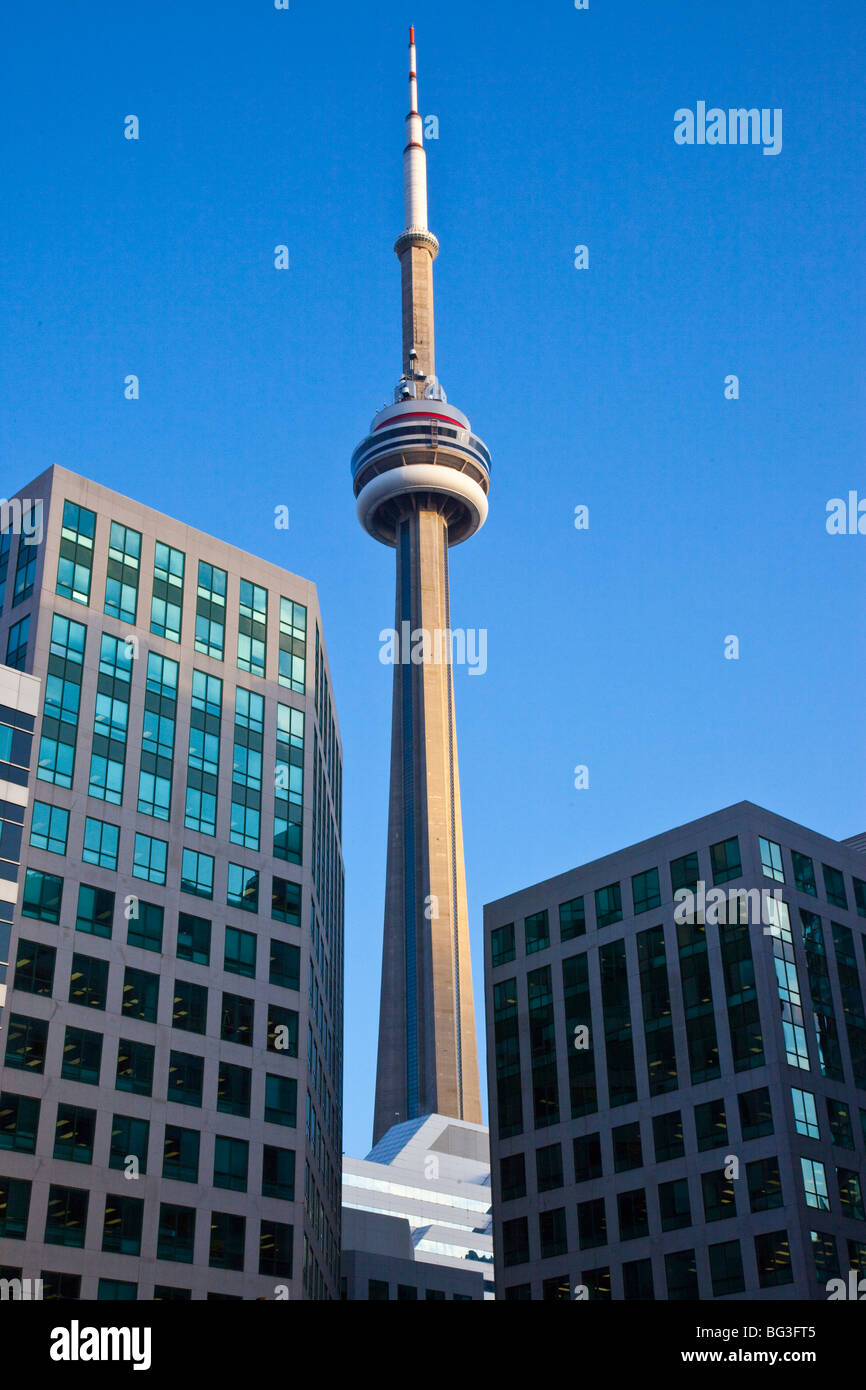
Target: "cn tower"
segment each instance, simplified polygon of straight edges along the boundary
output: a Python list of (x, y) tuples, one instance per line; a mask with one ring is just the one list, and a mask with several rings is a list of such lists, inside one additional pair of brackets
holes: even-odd
[(389, 815), (374, 1143), (394, 1124), (432, 1113), (482, 1123), (473, 1000), (450, 642), (449, 549), (473, 536), (487, 519), (490, 454), (462, 412), (449, 404), (435, 373), (432, 265), (440, 246), (427, 224), (427, 182), (422, 120), (418, 108), (414, 29), (409, 32), (409, 101), (404, 158), (405, 229), (395, 242), (402, 280), (402, 374), (394, 393), (394, 403), (379, 412), (351, 461), (358, 519), (372, 537), (396, 550), (396, 629), (400, 643), (394, 670)]

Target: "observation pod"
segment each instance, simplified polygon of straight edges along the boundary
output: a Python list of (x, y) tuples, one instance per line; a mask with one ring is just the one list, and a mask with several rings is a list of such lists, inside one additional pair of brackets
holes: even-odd
[(491, 462), (486, 445), (472, 433), (469, 419), (457, 408), (436, 400), (422, 401), (408, 399), (384, 409), (373, 420), (370, 433), (354, 451), (351, 464), (358, 519), (370, 535), (379, 541), (395, 548), (398, 522), (416, 508), (441, 512), (446, 522), (449, 548), (469, 538), (480, 529), (487, 517)]

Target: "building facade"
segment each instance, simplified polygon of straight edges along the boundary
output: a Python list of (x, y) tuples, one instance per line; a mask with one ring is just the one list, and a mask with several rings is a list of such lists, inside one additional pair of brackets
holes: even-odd
[(340, 844), (341, 750), (315, 588), (311, 583), (56, 466), (21, 491), (24, 529), (6, 546), (0, 656), (42, 681), (28, 806), (23, 821), (21, 888), (14, 916), (0, 1071), (0, 1230), (4, 1267), (43, 1280), (45, 1298), (334, 1298), (339, 1294), (343, 913), (343, 875)]
[(489, 1140), (486, 1128), (434, 1114), (393, 1126), (363, 1159), (343, 1158), (343, 1297), (350, 1301), (421, 1300), (483, 1300), (494, 1296)]
[(866, 858), (863, 835), (841, 843), (744, 802), (489, 904), (485, 910), (485, 961), (497, 1296), (506, 1299), (827, 1299), (834, 1279), (866, 1276)]
[(482, 1120), (474, 1012), (455, 719), (448, 563), (449, 548), (473, 536), (486, 519), (491, 457), (462, 412), (449, 405), (435, 372), (432, 267), (440, 246), (427, 225), (426, 159), (418, 100), (413, 29), (409, 49), (409, 103), (404, 154), (405, 228), (394, 246), (402, 268), (403, 371), (391, 405), (379, 412), (351, 461), (358, 519), (372, 537), (396, 551), (396, 596), (393, 650), (394, 679), (382, 982), (373, 1143), (396, 1124), (435, 1112), (479, 1124)]

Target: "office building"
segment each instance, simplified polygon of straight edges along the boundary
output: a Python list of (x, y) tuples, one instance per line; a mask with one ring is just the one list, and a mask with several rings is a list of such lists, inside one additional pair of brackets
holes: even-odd
[(832, 1279), (866, 1275), (866, 857), (863, 834), (841, 843), (745, 801), (493, 902), (485, 908), (485, 961), (497, 1296), (506, 1299), (697, 1299), (824, 1300)]
[(350, 1301), (481, 1300), (494, 1297), (489, 1145), (487, 1128), (432, 1114), (393, 1126), (363, 1159), (343, 1158), (343, 1297)]
[(448, 403), (435, 371), (432, 266), (440, 246), (427, 225), (426, 156), (418, 104), (414, 31), (409, 32), (409, 98), (404, 155), (405, 229), (395, 243), (402, 279), (403, 370), (391, 404), (377, 414), (351, 461), (358, 519), (372, 537), (396, 551), (396, 609), (392, 655), (394, 671), (389, 818), (379, 1043), (373, 1138), (376, 1143), (393, 1125), (434, 1113), (478, 1123), (482, 1122), (474, 1015), (452, 673), (452, 642), (448, 566), (449, 548), (472, 537), (486, 519), (491, 457), (463, 413)]
[(6, 596), (0, 614), (0, 656), (42, 683), (21, 852), (21, 886), (14, 916), (0, 1070), (0, 1225), (5, 1267), (43, 1280), (45, 1297), (94, 1299), (323, 1299), (339, 1297), (343, 911), (343, 875), (340, 844), (341, 749), (315, 587), (299, 577), (59, 467), (52, 467), (19, 493), (23, 527), (2, 556)]

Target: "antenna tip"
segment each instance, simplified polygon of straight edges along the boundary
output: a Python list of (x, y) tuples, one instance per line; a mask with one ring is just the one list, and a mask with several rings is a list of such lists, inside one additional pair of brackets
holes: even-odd
[(410, 37), (409, 39), (410, 45), (414, 45), (415, 41), (415, 31), (413, 25), (410, 29)]

